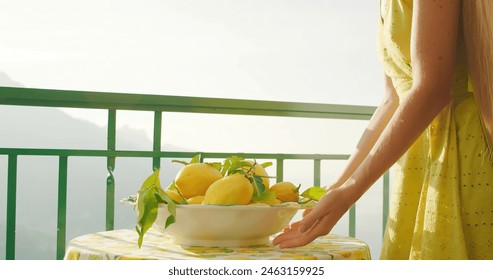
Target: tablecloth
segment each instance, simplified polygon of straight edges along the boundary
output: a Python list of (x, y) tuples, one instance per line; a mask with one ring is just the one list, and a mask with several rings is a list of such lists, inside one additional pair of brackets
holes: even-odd
[(371, 259), (369, 247), (366, 243), (355, 238), (336, 235), (332, 234), (318, 238), (311, 243), (302, 247), (285, 249), (274, 246), (270, 243), (263, 245), (230, 248), (224, 247), (212, 247), (182, 246), (174, 243), (172, 237), (152, 229), (145, 234), (142, 247), (138, 249), (137, 242), (138, 236), (135, 230), (123, 229), (87, 234), (72, 239), (66, 246), (65, 260), (157, 260), (161, 259), (176, 260), (218, 259), (222, 260), (259, 259), (266, 259), (277, 260), (281, 259), (334, 260), (367, 260)]

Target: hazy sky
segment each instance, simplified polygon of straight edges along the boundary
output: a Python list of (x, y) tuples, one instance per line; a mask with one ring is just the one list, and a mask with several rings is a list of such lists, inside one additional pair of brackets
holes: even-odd
[(380, 96), (380, 73), (375, 51), (375, 39), (378, 10), (378, 1), (344, 0), (289, 1), (269, 0), (176, 0), (172, 1), (144, 0), (92, 0), (78, 1), (56, 0), (0, 0), (0, 59), (2, 70), (12, 78), (30, 87), (37, 87), (177, 95), (355, 104), (376, 104)]
[[(375, 49), (376, 33), (378, 18), (378, 1), (347, 0), (343, 1), (327, 0), (286, 1), (276, 0), (144, 0), (87, 0), (83, 1), (51, 0), (0, 0), (0, 71), (27, 87), (50, 88), (192, 96), (365, 105), (377, 105), (382, 95), (382, 76)], [(118, 118), (120, 126), (126, 124), (149, 131), (151, 117), (144, 114), (122, 115)], [(106, 112), (67, 110), (70, 114), (104, 125)], [(192, 143), (181, 143), (186, 146)]]

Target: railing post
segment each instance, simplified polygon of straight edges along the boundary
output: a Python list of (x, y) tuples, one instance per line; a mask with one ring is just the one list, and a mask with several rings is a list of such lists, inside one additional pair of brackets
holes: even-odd
[(319, 159), (315, 159), (314, 162), (314, 186), (320, 186), (321, 182), (321, 160)]
[(8, 165), (7, 200), (7, 209), (6, 232), (6, 260), (15, 260), (15, 248), (16, 226), (16, 200), (17, 178), (17, 155), (8, 155)]
[(356, 237), (356, 204), (354, 204), (349, 210), (349, 236), (354, 237)]
[(283, 173), (284, 163), (283, 159), (277, 159), (276, 164), (276, 182), (282, 182), (283, 180)]
[[(113, 173), (115, 166), (115, 156), (109, 156), (107, 159), (107, 166), (108, 174), (106, 182), (106, 230), (113, 230), (114, 226), (114, 211), (115, 189), (115, 181)], [(116, 110), (110, 109), (108, 112), (108, 121), (107, 144), (107, 151), (115, 151), (116, 147)]]
[[(153, 140), (153, 152), (160, 152), (161, 150), (162, 124), (162, 112), (160, 111), (155, 111), (154, 114), (154, 124), (153, 131), (154, 135)], [(160, 168), (160, 164), (161, 158), (157, 156), (153, 157), (153, 171), (154, 171)]]
[(383, 221), (382, 225), (383, 225), (382, 235), (386, 234), (385, 233), (387, 221), (389, 209), (390, 197), (389, 191), (390, 181), (390, 175), (388, 170), (383, 176), (383, 200), (382, 211), (383, 209), (382, 216)]
[(66, 233), (66, 213), (67, 191), (67, 174), (68, 156), (60, 156), (59, 159), (58, 184), (58, 190), (57, 229), (57, 247), (56, 258), (59, 260), (63, 259), (65, 253)]

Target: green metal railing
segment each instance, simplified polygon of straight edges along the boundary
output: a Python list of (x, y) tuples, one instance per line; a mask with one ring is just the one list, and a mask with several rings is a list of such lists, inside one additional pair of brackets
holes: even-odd
[[(64, 107), (108, 110), (107, 150), (75, 149), (0, 148), (0, 155), (7, 155), (8, 161), (6, 231), (6, 259), (15, 259), (17, 175), (17, 160), (19, 156), (57, 156), (59, 162), (58, 173), (57, 238), (56, 259), (63, 259), (66, 241), (67, 181), (68, 157), (102, 157), (107, 159), (106, 200), (106, 230), (112, 230), (114, 226), (115, 179), (113, 174), (116, 157), (152, 158), (152, 170), (160, 168), (161, 158), (190, 158), (200, 152), (186, 152), (162, 151), (161, 146), (162, 134), (161, 129), (163, 112), (211, 113), (217, 114), (295, 117), (330, 119), (369, 120), (376, 108), (368, 106), (357, 106), (267, 101), (188, 97), (115, 93), (75, 91), (43, 89), (0, 87), (0, 105), (13, 105), (47, 107)], [(154, 111), (154, 130), (152, 151), (116, 150), (116, 118), (118, 110)], [(321, 171), (321, 162), (325, 160), (345, 160), (349, 155), (335, 154), (295, 154), (263, 153), (234, 153), (247, 158), (276, 160), (276, 181), (283, 181), (284, 161), (289, 160), (313, 160), (314, 185), (320, 185)], [(388, 173), (383, 176), (383, 228), (385, 228), (389, 199), (389, 178)], [(356, 230), (355, 205), (349, 211), (349, 236), (355, 236)], [(201, 152), (203, 158), (227, 158), (231, 153), (217, 153)]]

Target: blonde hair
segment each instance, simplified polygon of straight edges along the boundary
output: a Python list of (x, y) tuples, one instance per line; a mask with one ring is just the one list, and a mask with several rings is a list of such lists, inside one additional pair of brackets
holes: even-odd
[(469, 72), (475, 94), (477, 104), (481, 117), (483, 127), (485, 130), (485, 137), (488, 145), (490, 156), (492, 160), (493, 142), (493, 0), (463, 0), (463, 24), (464, 36), (466, 47)]

